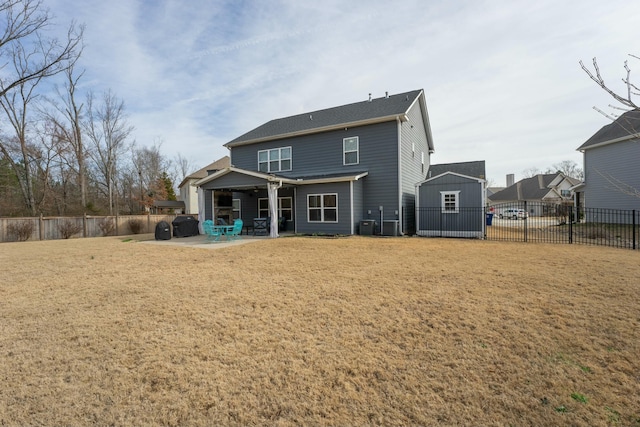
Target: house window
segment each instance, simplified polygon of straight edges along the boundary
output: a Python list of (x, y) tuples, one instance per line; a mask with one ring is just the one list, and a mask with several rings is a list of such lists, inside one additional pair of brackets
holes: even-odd
[(460, 191), (441, 191), (441, 213), (459, 213), (459, 195)]
[(308, 198), (308, 222), (338, 222), (337, 194), (312, 194), (307, 196)]
[[(292, 219), (292, 197), (278, 197), (278, 217), (283, 217), (290, 222)], [(262, 218), (266, 218), (270, 216), (269, 209), (269, 205), (268, 198), (259, 198), (258, 201), (258, 216)]]
[(359, 164), (359, 137), (352, 137), (348, 138), (343, 138), (343, 164), (348, 165)]
[(233, 199), (232, 202), (232, 214), (234, 219), (238, 219), (241, 218), (241, 200), (239, 199)]
[(273, 172), (288, 171), (292, 169), (291, 152), (291, 147), (278, 148), (258, 151), (258, 171), (268, 173)]
[(561, 197), (566, 198), (570, 198), (571, 196), (571, 191), (567, 189), (563, 189), (565, 190), (561, 190)]

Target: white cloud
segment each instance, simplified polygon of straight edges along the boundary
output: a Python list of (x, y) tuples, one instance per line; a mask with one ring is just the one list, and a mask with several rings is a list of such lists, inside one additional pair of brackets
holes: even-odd
[(435, 163), (486, 159), (488, 177), (502, 185), (506, 172), (518, 175), (529, 167), (545, 168), (564, 159), (582, 161), (575, 149), (607, 121), (590, 108), (595, 104), (605, 109), (609, 101), (579, 68), (578, 61), (598, 56), (603, 72), (613, 80), (622, 77), (622, 63), (637, 47), (638, 36), (634, 19), (640, 13), (640, 5), (633, 2), (588, 0), (580, 2), (468, 1), (440, 3), (420, 0), (355, 2), (333, 1), (312, 2), (284, 1), (277, 2), (137, 1), (86, 2), (78, 0), (50, 0), (46, 3), (60, 19), (74, 19), (87, 25), (83, 64), (87, 70), (85, 85), (96, 90), (111, 89), (125, 101), (140, 144), (163, 139), (163, 150), (171, 157), (179, 152), (203, 165), (227, 153), (222, 144), (271, 119), (366, 99), (369, 93), (380, 96), (424, 87), (436, 145)]

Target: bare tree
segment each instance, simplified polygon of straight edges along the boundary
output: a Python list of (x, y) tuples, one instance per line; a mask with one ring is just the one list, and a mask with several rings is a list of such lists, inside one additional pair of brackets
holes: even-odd
[[(72, 22), (67, 32), (66, 39), (62, 42), (55, 38), (46, 37), (45, 32), (51, 24), (52, 18), (48, 10), (43, 5), (42, 0), (0, 0), (0, 96), (4, 96), (8, 92), (30, 81), (52, 76), (66, 69), (69, 65), (77, 60), (82, 41), (83, 26), (78, 26)], [(6, 64), (11, 62), (11, 58), (22, 58), (27, 60), (22, 67), (9, 71), (5, 70)]]
[(536, 167), (531, 167), (522, 171), (522, 174), (524, 178), (531, 178), (541, 173), (541, 171)]
[(83, 138), (82, 124), (84, 104), (77, 100), (77, 86), (85, 71), (77, 72), (72, 64), (65, 72), (66, 81), (63, 88), (57, 87), (58, 100), (49, 100), (54, 110), (46, 112), (47, 119), (53, 124), (54, 136), (60, 141), (68, 145), (69, 149), (64, 151), (70, 155), (65, 157), (67, 166), (75, 172), (76, 180), (80, 193), (81, 206), (87, 208), (87, 172), (86, 167), (87, 153)]
[(84, 126), (91, 148), (88, 152), (94, 162), (97, 173), (101, 180), (101, 188), (108, 199), (109, 213), (113, 215), (117, 196), (116, 190), (120, 157), (127, 152), (132, 144), (128, 140), (134, 126), (129, 126), (125, 113), (124, 102), (118, 98), (109, 90), (103, 94), (101, 105), (95, 105), (94, 95), (90, 92), (87, 97), (87, 119)]
[(579, 166), (575, 161), (569, 160), (565, 160), (558, 163), (552, 165), (549, 173), (560, 172), (567, 176), (575, 179), (582, 180), (584, 176), (583, 170)]
[[(600, 69), (595, 56), (592, 61), (593, 65), (593, 71), (590, 69), (580, 60), (579, 63), (584, 72), (599, 86), (616, 100), (623, 107), (617, 106), (611, 106), (612, 108), (626, 110), (640, 108), (639, 104), (635, 97), (640, 96), (640, 88), (631, 79), (631, 70), (626, 59), (624, 62), (624, 67), (626, 74), (622, 79), (625, 88), (625, 92), (619, 92), (614, 89), (607, 83), (605, 81), (600, 72)], [(630, 57), (636, 59), (640, 59), (640, 57), (630, 54), (629, 55)], [(601, 113), (610, 118), (610, 116), (599, 110)]]
[[(30, 108), (37, 97), (35, 90), (42, 77), (24, 81), (12, 91), (3, 93), (0, 97), (0, 104), (13, 133), (0, 138), (0, 151), (9, 162), (18, 180), (25, 207), (30, 214), (36, 216), (38, 205), (36, 200), (34, 179), (35, 173), (34, 168), (35, 164), (34, 160), (39, 156), (38, 147), (34, 144), (32, 131), (33, 123), (31, 119)], [(28, 57), (14, 55), (12, 64), (19, 74), (27, 67)]]

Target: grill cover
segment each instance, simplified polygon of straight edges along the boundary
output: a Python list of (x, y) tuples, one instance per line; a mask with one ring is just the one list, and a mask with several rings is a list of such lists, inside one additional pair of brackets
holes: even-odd
[(170, 240), (171, 238), (171, 228), (168, 222), (164, 221), (160, 221), (156, 226), (155, 231), (155, 239), (158, 240)]
[(199, 235), (198, 225), (199, 221), (192, 216), (178, 216), (172, 221), (173, 229), (173, 237), (187, 237)]

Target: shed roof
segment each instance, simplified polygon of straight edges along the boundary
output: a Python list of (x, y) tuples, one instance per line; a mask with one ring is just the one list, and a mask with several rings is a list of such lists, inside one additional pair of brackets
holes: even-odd
[(486, 179), (485, 164), (485, 160), (481, 161), (473, 161), (430, 165), (427, 174), (428, 178), (437, 176), (447, 172), (452, 172), (458, 174), (482, 179)]
[(430, 149), (433, 150), (428, 119), (426, 115), (426, 104), (424, 100), (424, 94), (422, 90), (415, 90), (407, 92), (368, 100), (272, 120), (236, 138), (224, 145), (229, 147), (305, 134), (320, 132), (344, 127), (348, 127), (393, 120), (405, 115), (413, 104), (421, 99), (423, 105), (426, 130)]

